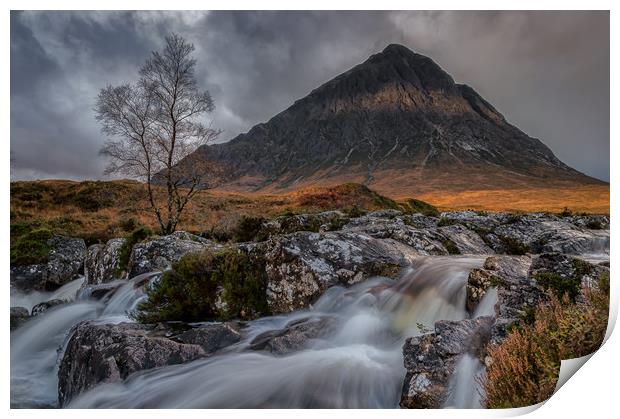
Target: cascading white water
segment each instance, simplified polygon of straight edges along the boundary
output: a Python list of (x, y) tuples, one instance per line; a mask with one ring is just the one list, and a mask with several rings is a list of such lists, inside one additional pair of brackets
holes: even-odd
[[(127, 315), (144, 296), (143, 288), (138, 286), (154, 276), (154, 274), (143, 274), (129, 281), (119, 281), (119, 287), (113, 291), (113, 294), (106, 304), (88, 297), (89, 292), (80, 292), (81, 296), (74, 302), (54, 307), (30, 320), (20, 328), (11, 333), (11, 407), (52, 407), (57, 405), (57, 369), (60, 355), (73, 326), (84, 320), (95, 320), (106, 323), (115, 323), (123, 321), (130, 321)], [(74, 299), (80, 290), (83, 279), (79, 279), (64, 286), (48, 296), (43, 295), (49, 293), (39, 293), (27, 301), (31, 302), (43, 297), (43, 301), (55, 298), (69, 300)], [(17, 296), (22, 300), (12, 300), (12, 305), (29, 297)]]
[(64, 285), (57, 290), (52, 292), (38, 291), (33, 291), (29, 293), (25, 293), (16, 289), (12, 288), (10, 295), (11, 307), (23, 307), (31, 311), (34, 306), (42, 302), (58, 299), (70, 301), (74, 300), (78, 291), (84, 282), (84, 277), (81, 277)]
[[(483, 258), (457, 257), (443, 258), (422, 258), (397, 282), (384, 278), (375, 278), (350, 288), (334, 287), (328, 290), (311, 309), (296, 312), (289, 315), (264, 318), (249, 323), (242, 341), (220, 354), (187, 364), (165, 367), (135, 374), (123, 383), (100, 385), (73, 400), (70, 407), (216, 408), (253, 407), (393, 408), (398, 406), (405, 371), (402, 358), (402, 346), (406, 337), (420, 334), (422, 329), (431, 329), (438, 319), (459, 320), (468, 317), (465, 307), (465, 283), (469, 270), (482, 264)], [(334, 333), (324, 338), (310, 341), (304, 349), (284, 356), (248, 350), (249, 343), (262, 332), (280, 329), (291, 321), (312, 316), (335, 318), (336, 326)]]

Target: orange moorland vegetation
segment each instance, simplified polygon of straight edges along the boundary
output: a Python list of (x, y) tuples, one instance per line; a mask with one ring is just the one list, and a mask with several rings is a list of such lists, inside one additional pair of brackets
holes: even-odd
[[(138, 225), (143, 225), (156, 230), (157, 224), (149, 208), (144, 184), (132, 180), (79, 182), (63, 180), (42, 180), (11, 182), (11, 236), (18, 235), (31, 228), (42, 227), (62, 233), (82, 236), (92, 243), (112, 237), (124, 236)], [(329, 187), (309, 187), (298, 191), (276, 194), (229, 192), (218, 190), (201, 190), (186, 208), (179, 229), (199, 233), (215, 228), (226, 228), (238, 222), (239, 218), (244, 215), (268, 218), (284, 214), (355, 208), (370, 210), (390, 208), (401, 209), (410, 197), (399, 197), (395, 200), (381, 195), (360, 184), (348, 183)], [(566, 207), (574, 212), (609, 213), (609, 186), (594, 185), (571, 189), (501, 190), (459, 192), (428, 192), (415, 197), (432, 204), (443, 210), (456, 209), (468, 209), (494, 211), (538, 211), (559, 212)], [(157, 197), (163, 204), (165, 196), (162, 189)]]

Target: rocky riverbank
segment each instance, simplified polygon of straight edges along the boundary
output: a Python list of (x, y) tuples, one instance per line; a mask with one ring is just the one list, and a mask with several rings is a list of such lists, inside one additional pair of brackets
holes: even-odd
[[(491, 214), (468, 211), (444, 213), (437, 217), (383, 210), (354, 217), (338, 211), (281, 217), (261, 223), (247, 243), (220, 243), (180, 231), (165, 237), (150, 237), (133, 245), (125, 266), (121, 257), (124, 238), (86, 247), (82, 240), (55, 235), (49, 240), (50, 256), (47, 264), (11, 267), (11, 287), (21, 292), (49, 292), (82, 276), (84, 280), (75, 296), (66, 300), (90, 301), (122, 308), (112, 320), (78, 321), (65, 332), (57, 375), (59, 406), (64, 406), (82, 393), (103, 384), (123, 383), (142, 371), (204, 359), (226, 358), (226, 353), (256, 353), (273, 358), (297, 356), (318, 342), (334, 340), (352, 326), (324, 306), (334, 290), (366, 288), (359, 298), (374, 298), (384, 311), (387, 303), (391, 325), (381, 334), (399, 348), (393, 374), (403, 394), (380, 399), (406, 407), (441, 407), (448, 403), (455, 367), (466, 354), (476, 359), (483, 366), (493, 361), (487, 357), (486, 346), (504, 340), (507, 329), (525, 317), (551, 290), (561, 288), (579, 300), (582, 285), (595, 286), (601, 274), (609, 273), (608, 263), (599, 263), (609, 249), (609, 219), (604, 216), (558, 216), (546, 214)], [(215, 318), (200, 319), (211, 323), (189, 324), (168, 323), (134, 324), (125, 312), (135, 310), (137, 300), (143, 301), (153, 277), (138, 275), (165, 270), (190, 253), (215, 253), (231, 248), (261, 266), (267, 313), (288, 320), (262, 329), (262, 321), (225, 321)], [(441, 283), (443, 271), (430, 273), (412, 283), (405, 280), (424, 257), (442, 257), (442, 266), (450, 266), (445, 261), (473, 260), (451, 292), (450, 302), (459, 315), (452, 315), (449, 306), (432, 318), (403, 311), (404, 300), (415, 298), (434, 298), (424, 291)], [(76, 303), (56, 298), (33, 307), (11, 307), (11, 327), (17, 340), (52, 314)], [(407, 327), (396, 326), (404, 315)], [(315, 399), (311, 405), (332, 405)], [(383, 278), (379, 284), (372, 283), (374, 276)], [(131, 298), (132, 304), (119, 303)]]

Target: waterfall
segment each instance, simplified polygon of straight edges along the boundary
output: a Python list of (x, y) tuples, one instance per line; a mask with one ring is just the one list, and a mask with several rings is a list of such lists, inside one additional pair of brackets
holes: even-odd
[[(288, 315), (268, 317), (249, 322), (241, 342), (219, 354), (187, 364), (170, 366), (136, 373), (122, 383), (100, 385), (73, 400), (70, 407), (86, 408), (99, 407), (134, 408), (242, 408), (259, 407), (282, 408), (397, 408), (405, 372), (402, 355), (402, 346), (406, 338), (432, 328), (435, 321), (442, 319), (459, 320), (468, 317), (465, 307), (465, 284), (470, 269), (482, 265), (482, 257), (435, 257), (419, 259), (398, 281), (377, 277), (348, 288), (332, 286), (310, 309), (297, 311)], [(302, 350), (286, 355), (277, 356), (270, 353), (251, 351), (248, 347), (253, 338), (268, 330), (278, 330), (289, 322), (308, 317), (329, 317), (334, 319), (336, 326), (332, 334), (309, 342)]]

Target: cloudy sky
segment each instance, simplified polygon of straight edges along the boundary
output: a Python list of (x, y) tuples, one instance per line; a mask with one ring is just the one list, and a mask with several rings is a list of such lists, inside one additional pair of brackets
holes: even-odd
[(135, 80), (138, 68), (153, 49), (159, 49), (165, 35), (173, 30), (195, 43), (199, 83), (210, 91), (218, 107), (212, 116), (214, 126), (225, 130), (218, 141), (226, 141), (273, 116), (321, 84), (361, 62), (390, 43), (400, 43), (419, 53), (430, 56), (459, 82), (469, 84), (527, 134), (542, 140), (566, 163), (590, 175), (609, 181), (609, 14), (605, 12), (11, 12), (11, 173), (13, 179), (57, 178), (84, 179), (101, 178), (105, 163), (97, 154), (104, 140), (92, 111), (98, 90), (106, 85)]

